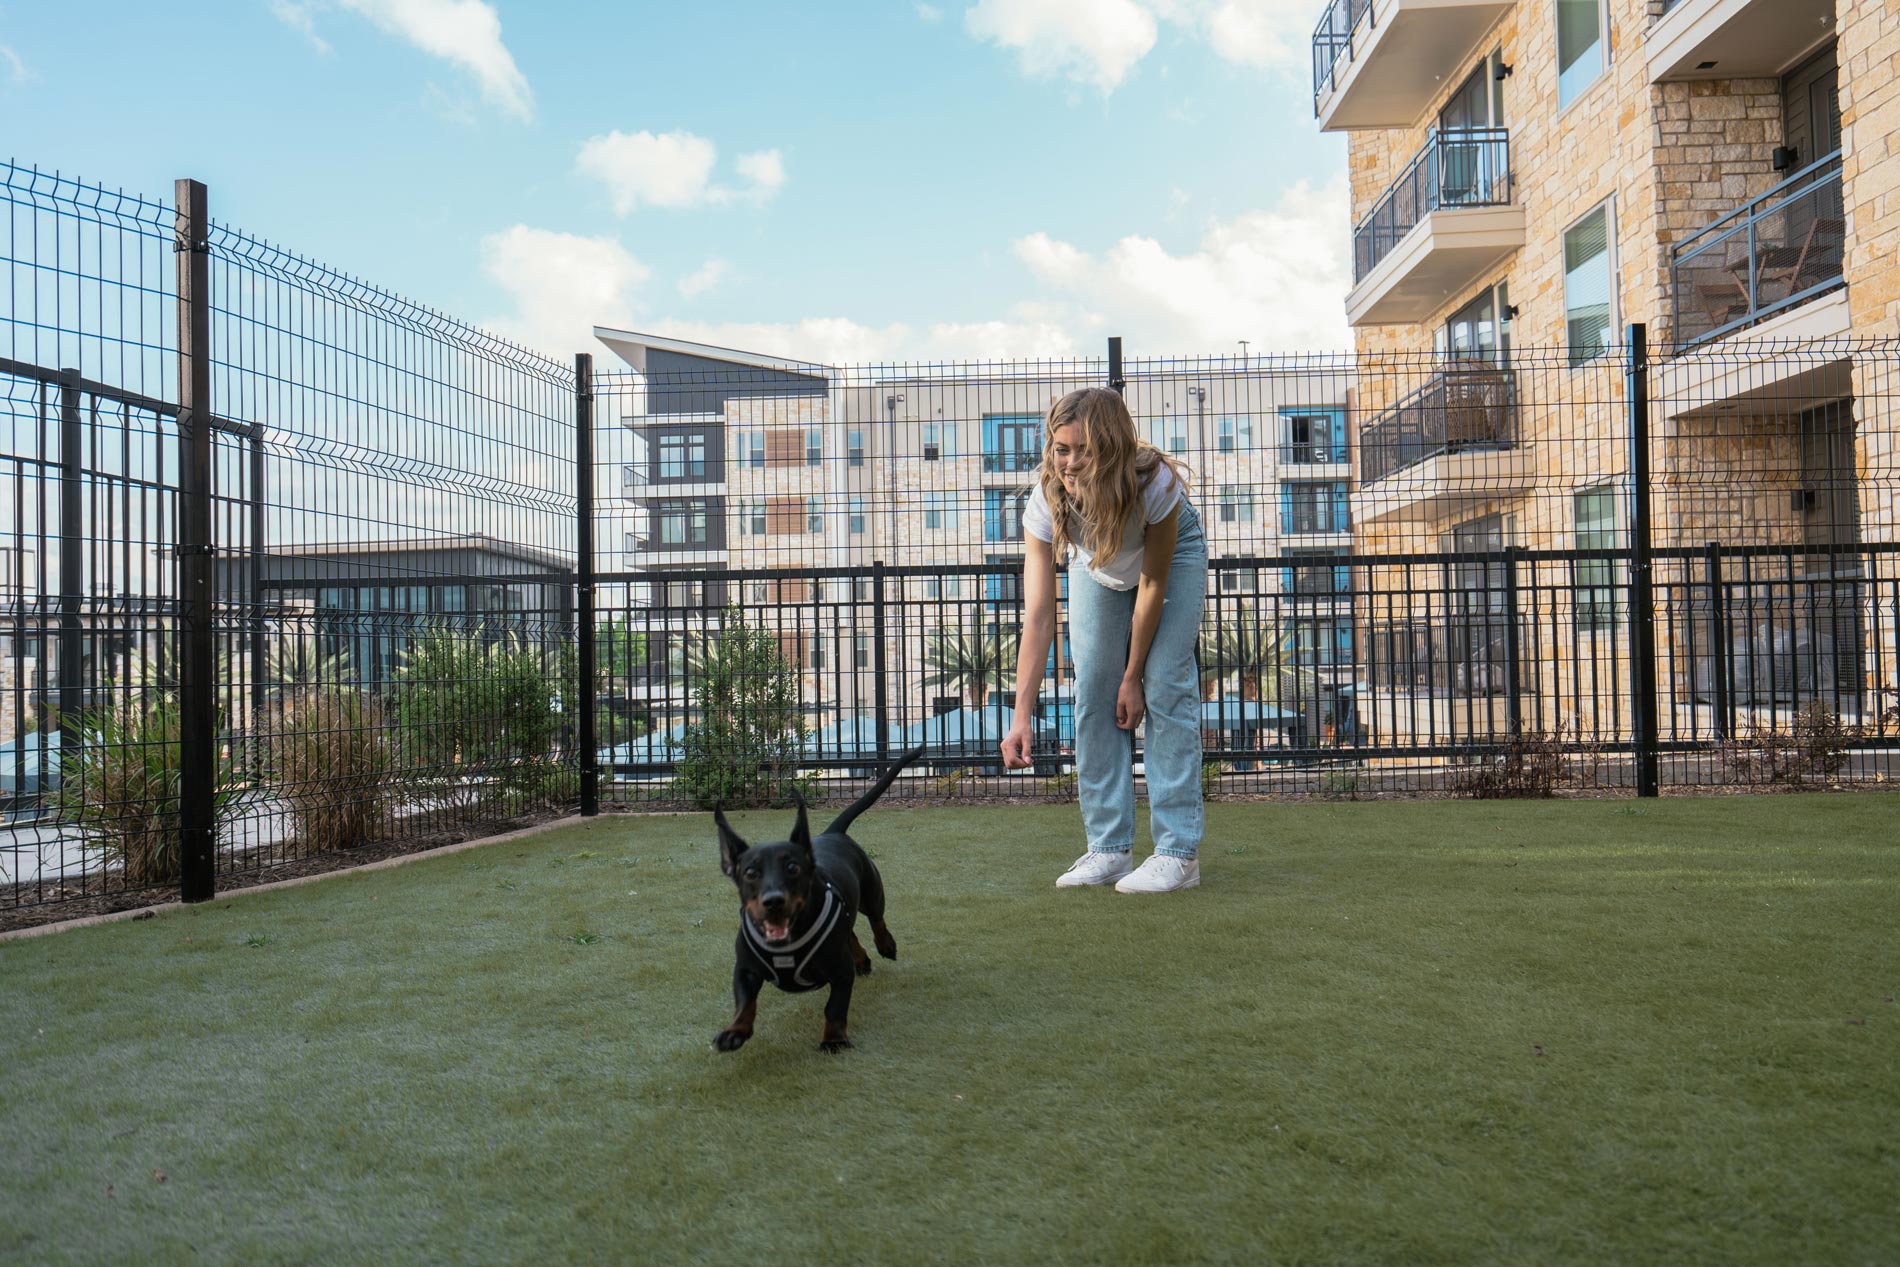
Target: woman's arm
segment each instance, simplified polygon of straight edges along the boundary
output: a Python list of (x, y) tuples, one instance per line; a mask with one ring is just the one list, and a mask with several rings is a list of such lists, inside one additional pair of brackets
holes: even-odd
[(1147, 657), (1160, 622), (1170, 569), (1178, 538), (1179, 506), (1179, 501), (1165, 518), (1146, 527), (1143, 557), (1132, 623), (1128, 662), (1117, 699), (1117, 726), (1130, 730), (1139, 724), (1145, 714), (1144, 674)]
[(1010, 732), (1003, 741), (1002, 750), (1005, 767), (1022, 768), (1031, 764), (1032, 724), (1048, 653), (1054, 637), (1056, 618), (1057, 579), (1052, 544), (1029, 536), (1026, 540), (1024, 579), (1024, 620), (1019, 643), (1015, 713)]

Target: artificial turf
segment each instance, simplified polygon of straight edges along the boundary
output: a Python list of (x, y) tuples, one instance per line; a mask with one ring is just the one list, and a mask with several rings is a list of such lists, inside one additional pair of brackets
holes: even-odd
[[(728, 1019), (736, 903), (705, 817), (603, 817), (516, 842), (0, 947), (0, 1260), (28, 1262), (602, 1262), (1895, 1263), (1900, 1254), (1900, 800), (1862, 794), (1688, 800), (1210, 806), (1200, 890), (1155, 898), (1051, 887), (1080, 845), (1074, 807), (876, 808), (858, 827), (884, 872), (901, 957), (859, 985), (850, 1019), (855, 1051), (819, 1053), (821, 993), (763, 997), (756, 1038), (736, 1055), (714, 1054), (709, 1039)], [(782, 836), (787, 816), (765, 811), (738, 818), (742, 833)]]

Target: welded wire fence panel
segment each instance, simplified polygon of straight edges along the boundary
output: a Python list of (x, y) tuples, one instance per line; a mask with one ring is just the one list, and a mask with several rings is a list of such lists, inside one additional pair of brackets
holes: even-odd
[(223, 816), (222, 869), (244, 869), (367, 840), (437, 834), (462, 821), (503, 819), (568, 801), (578, 781), (572, 717), (579, 676), (574, 654), (574, 372), (462, 323), (219, 224), (209, 229), (214, 409), (233, 424), (220, 434), (215, 466), (221, 706), (243, 799)]

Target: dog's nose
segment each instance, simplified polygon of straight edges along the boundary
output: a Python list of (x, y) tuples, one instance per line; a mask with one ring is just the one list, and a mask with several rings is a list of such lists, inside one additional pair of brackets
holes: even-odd
[(763, 907), (771, 911), (782, 909), (786, 903), (786, 894), (780, 891), (762, 893), (760, 900)]

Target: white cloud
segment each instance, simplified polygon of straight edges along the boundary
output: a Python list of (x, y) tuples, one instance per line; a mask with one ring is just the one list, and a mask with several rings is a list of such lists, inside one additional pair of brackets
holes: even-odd
[(717, 287), (730, 274), (730, 265), (722, 259), (712, 258), (696, 271), (678, 282), (678, 291), (686, 298), (694, 298)]
[[(533, 96), (527, 82), (501, 39), (501, 23), (495, 10), (482, 0), (335, 0), (342, 7), (366, 17), (387, 32), (402, 37), (426, 53), (446, 60), (475, 75), (484, 98), (523, 121), (533, 117)], [(293, 3), (286, 6), (307, 16), (311, 5)], [(298, 23), (279, 11), (279, 15), (294, 26)]]
[(482, 270), (515, 300), (515, 313), (482, 323), (503, 335), (564, 363), (579, 351), (597, 350), (591, 331), (596, 324), (625, 327), (632, 324), (636, 290), (650, 278), (650, 270), (611, 238), (592, 238), (517, 225), (484, 238), (481, 245)]
[(643, 203), (666, 207), (690, 207), (707, 201), (717, 151), (711, 141), (680, 130), (659, 135), (644, 131), (628, 135), (615, 131), (585, 141), (577, 161), (581, 171), (608, 186), (616, 213), (624, 216)]
[(0, 62), (4, 62), (8, 68), (10, 77), (13, 83), (24, 83), (36, 76), (11, 47), (0, 44)]
[(318, 34), (315, 25), (315, 10), (312, 4), (297, 0), (271, 0), (271, 10), (278, 19), (305, 37), (319, 54), (327, 55), (332, 52), (332, 46)]
[(756, 195), (763, 198), (775, 193), (785, 183), (786, 173), (781, 153), (776, 149), (738, 155), (734, 165), (740, 175), (753, 182)]
[(1015, 51), (1024, 71), (1033, 76), (1065, 76), (1112, 91), (1130, 70), (1155, 45), (1157, 30), (1155, 16), (1136, 0), (981, 0), (964, 14), (964, 27), (971, 36)]
[(913, 5), (919, 18), (923, 21), (930, 23), (940, 22), (943, 16), (942, 10), (932, 5), (920, 2)]
[(1207, 228), (1197, 250), (1175, 255), (1153, 238), (1131, 234), (1096, 256), (1039, 232), (1016, 242), (1016, 254), (1034, 276), (1063, 298), (1071, 329), (1096, 328), (1128, 337), (1132, 345), (1159, 354), (1230, 351), (1244, 338), (1255, 351), (1330, 350), (1350, 345), (1342, 301), (1350, 286), (1347, 230), (1348, 196), (1344, 180), (1336, 180), (1320, 190), (1299, 182), (1270, 210), (1249, 212)]
[(1169, 22), (1206, 41), (1221, 58), (1246, 65), (1282, 69), (1298, 69), (1312, 19), (1312, 0), (980, 0), (963, 15), (966, 31), (974, 37), (1016, 51), (1024, 72), (1036, 76), (1062, 76), (1112, 91), (1155, 46), (1160, 23)]
[(786, 171), (781, 152), (775, 149), (742, 154), (735, 159), (734, 166), (751, 187), (740, 191), (713, 182), (718, 150), (712, 141), (682, 130), (659, 134), (644, 131), (628, 134), (615, 131), (586, 140), (576, 163), (581, 172), (600, 181), (609, 190), (616, 213), (625, 216), (642, 205), (677, 208), (724, 204), (744, 196), (760, 202), (770, 199), (786, 181)]

